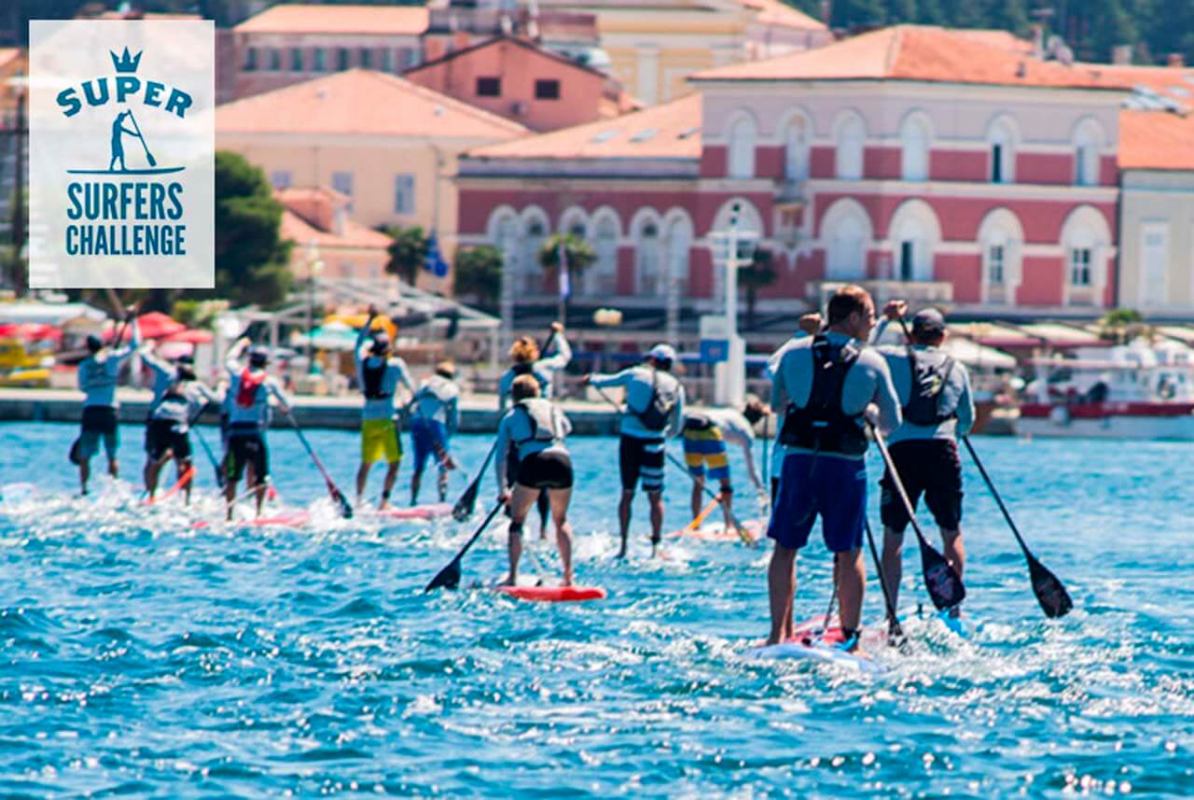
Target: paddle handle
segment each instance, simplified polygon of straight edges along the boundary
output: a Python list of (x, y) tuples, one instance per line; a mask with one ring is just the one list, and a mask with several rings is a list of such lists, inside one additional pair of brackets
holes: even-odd
[(996, 488), (983, 463), (979, 457), (968, 436), (962, 436), (961, 438), (993, 497), (998, 505), (1014, 536), (1027, 557), (1031, 557), (1031, 552), (1013, 520), (1010, 513)]
[(875, 542), (869, 519), (864, 520), (866, 535), (870, 551), (874, 562), (884, 601), (889, 624), (889, 631), (892, 636), (903, 637), (902, 627), (899, 621), (891, 592)]

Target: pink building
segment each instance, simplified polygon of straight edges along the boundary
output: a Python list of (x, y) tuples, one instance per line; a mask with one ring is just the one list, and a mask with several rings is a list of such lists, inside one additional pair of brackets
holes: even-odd
[(870, 282), (877, 293), (943, 303), (962, 311), (1015, 314), (1088, 313), (1116, 305), (1119, 180), (1117, 165), (1120, 109), (1141, 71), (1087, 64), (1065, 64), (1034, 57), (1030, 45), (1004, 33), (898, 25), (806, 52), (713, 69), (692, 76), (698, 95), (624, 117), (474, 150), (460, 164), (461, 242), (493, 242), (507, 252), (513, 295), (525, 303), (549, 296), (553, 288), (530, 258), (538, 242), (554, 231), (570, 230), (591, 239), (599, 261), (584, 278), (578, 298), (630, 307), (713, 308), (721, 286), (712, 232), (728, 228), (732, 205), (740, 205), (739, 230), (755, 232), (772, 255), (779, 279), (763, 295), (775, 308), (790, 311), (794, 299), (815, 305), (828, 285), (844, 281)]
[(412, 82), (520, 123), (535, 131), (549, 131), (616, 116), (634, 108), (634, 101), (623, 93), (616, 81), (601, 73), (544, 49), (525, 39), (500, 36), (448, 54), (407, 71), (403, 77)]

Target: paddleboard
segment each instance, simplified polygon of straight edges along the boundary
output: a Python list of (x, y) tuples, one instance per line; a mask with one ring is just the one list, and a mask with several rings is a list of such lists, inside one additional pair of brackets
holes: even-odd
[(608, 595), (603, 588), (591, 586), (577, 586), (503, 586), (495, 587), (495, 591), (510, 597), (520, 600), (542, 602), (580, 602), (605, 599)]
[[(704, 541), (733, 542), (740, 542), (744, 540), (735, 529), (731, 528), (727, 530), (722, 523), (704, 525), (696, 529), (687, 527), (673, 532), (668, 536), (677, 537), (686, 537)], [(741, 521), (743, 528), (751, 538), (752, 542), (757, 542), (766, 533), (766, 521), (757, 519)]]
[(760, 645), (747, 649), (744, 654), (748, 658), (767, 660), (807, 660), (839, 665), (867, 674), (878, 674), (886, 671), (887, 667), (875, 661), (866, 650), (873, 650), (886, 645), (886, 634), (880, 629), (865, 629), (861, 635), (862, 651), (848, 652), (837, 647), (843, 642), (842, 633), (835, 620), (830, 620), (830, 627), (825, 627), (823, 616), (807, 620), (797, 625), (792, 639), (775, 645)]
[(448, 516), (452, 514), (454, 506), (449, 503), (438, 503), (404, 507), (392, 507), (372, 511), (375, 515), (391, 519), (433, 519)]
[[(247, 520), (235, 520), (226, 524), (236, 526), (277, 526), (298, 527), (306, 524), (310, 519), (310, 513), (304, 510), (297, 510), (293, 511), (286, 511)], [(205, 520), (199, 520), (192, 523), (192, 528), (197, 529), (206, 528), (216, 524), (220, 524), (224, 521), (215, 523)]]

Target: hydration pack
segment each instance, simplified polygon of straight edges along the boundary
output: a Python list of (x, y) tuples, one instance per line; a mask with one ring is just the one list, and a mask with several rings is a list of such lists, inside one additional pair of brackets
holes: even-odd
[(235, 400), (238, 407), (246, 409), (252, 408), (256, 403), (258, 392), (267, 377), (265, 372), (254, 373), (251, 368), (245, 368), (240, 375), (239, 385)]
[(530, 436), (514, 443), (519, 447), (531, 441), (542, 441), (551, 442), (558, 441), (564, 438), (562, 428), (559, 422), (559, 410), (549, 401), (542, 398), (532, 398), (517, 402), (514, 407), (522, 410), (527, 419), (531, 432)]
[(861, 351), (851, 342), (840, 347), (833, 345), (825, 335), (817, 335), (812, 343), (813, 378), (808, 400), (803, 408), (790, 403), (786, 410), (784, 423), (779, 436), (780, 443), (785, 446), (846, 455), (860, 455), (867, 450), (867, 439), (859, 423), (862, 414), (849, 415), (841, 410), (842, 391), (847, 373), (857, 361)]
[(909, 347), (908, 354), (911, 381), (909, 402), (903, 407), (903, 417), (905, 421), (916, 425), (929, 426), (936, 426), (957, 416), (956, 406), (944, 410), (941, 406), (942, 395), (955, 362), (949, 355), (938, 361)]
[(660, 432), (666, 429), (670, 420), (672, 412), (678, 400), (678, 392), (676, 388), (661, 391), (658, 382), (658, 370), (652, 369), (651, 395), (646, 407), (640, 411), (629, 409), (636, 416), (647, 430), (654, 432)]
[(381, 360), (379, 364), (370, 365), (370, 359), (366, 359), (362, 364), (363, 392), (366, 399), (373, 400), (387, 399), (393, 395), (386, 393), (382, 389), (388, 364), (385, 360)]

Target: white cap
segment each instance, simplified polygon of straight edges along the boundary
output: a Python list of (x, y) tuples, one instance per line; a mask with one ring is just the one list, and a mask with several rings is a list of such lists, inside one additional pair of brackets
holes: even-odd
[(670, 345), (664, 344), (657, 344), (647, 353), (648, 357), (658, 361), (675, 362), (677, 357), (676, 351)]

